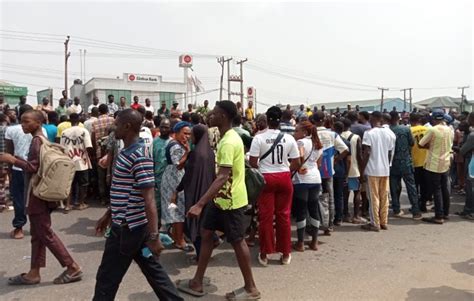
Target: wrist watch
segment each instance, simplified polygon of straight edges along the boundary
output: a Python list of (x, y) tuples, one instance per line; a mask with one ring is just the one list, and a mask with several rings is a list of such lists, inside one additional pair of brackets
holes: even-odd
[(150, 233), (148, 236), (148, 241), (155, 241), (159, 240), (159, 232), (152, 232), (154, 233)]

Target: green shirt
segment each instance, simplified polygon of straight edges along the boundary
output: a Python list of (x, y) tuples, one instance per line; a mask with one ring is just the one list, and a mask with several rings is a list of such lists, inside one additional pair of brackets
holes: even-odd
[(247, 193), (245, 183), (245, 173), (244, 150), (242, 141), (237, 133), (233, 129), (229, 129), (221, 139), (217, 147), (217, 163), (219, 167), (231, 167), (232, 169), (230, 177), (218, 193), (214, 201), (219, 208), (223, 210), (232, 210), (242, 208), (248, 204)]
[(165, 169), (167, 165), (167, 162), (165, 153), (165, 149), (170, 140), (170, 138), (166, 139), (166, 140), (159, 137), (158, 137), (154, 139), (153, 144), (153, 156), (154, 162), (155, 182), (156, 186), (159, 190), (161, 184), (161, 180)]
[(67, 116), (67, 109), (65, 105), (64, 107), (58, 106), (55, 110), (58, 115), (58, 119), (59, 118), (62, 116)]

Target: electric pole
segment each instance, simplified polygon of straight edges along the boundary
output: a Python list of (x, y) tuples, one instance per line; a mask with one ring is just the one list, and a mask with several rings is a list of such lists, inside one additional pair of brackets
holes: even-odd
[(68, 71), (67, 73), (68, 67), (68, 59), (70, 56), (70, 52), (68, 52), (68, 46), (70, 38), (70, 36), (67, 36), (65, 43), (64, 42), (65, 48), (65, 85), (66, 97), (68, 97)]
[(86, 79), (86, 52), (87, 52), (85, 48), (83, 54), (84, 66), (83, 70), (84, 74), (84, 78), (83, 82), (85, 85)]
[(412, 88), (408, 88), (409, 93), (409, 97), (410, 103), (409, 101), (410, 107), (410, 112), (414, 111), (413, 110), (412, 105)]
[(230, 62), (233, 58), (232, 57), (227, 59), (223, 62), (226, 62), (227, 64), (227, 68), (228, 84), (228, 99), (230, 102), (231, 98), (231, 86), (230, 81), (231, 83), (230, 68)]
[(471, 87), (469, 86), (461, 86), (463, 87), (458, 87), (458, 89), (461, 89), (461, 100), (460, 111), (462, 112), (464, 110), (464, 106), (465, 98), (466, 97), (464, 93), (465, 89), (467, 89)]
[(249, 60), (247, 59), (243, 60), (241, 60), (236, 63), (239, 65), (240, 65), (240, 99), (243, 111), (244, 109), (245, 111), (244, 104), (244, 99), (243, 82), (243, 63), (244, 63)]
[(220, 85), (220, 95), (219, 100), (222, 101), (223, 89), (223, 84), (224, 66), (224, 56), (217, 58), (217, 62), (220, 64), (221, 68)]
[(378, 90), (381, 90), (381, 98), (380, 109), (381, 113), (383, 111), (384, 99), (384, 91), (388, 91), (389, 90), (388, 88), (378, 87)]
[(410, 113), (412, 110), (412, 105), (411, 96), (411, 92), (412, 88), (404, 88), (406, 89), (402, 89), (399, 91), (403, 91), (404, 97), (404, 109), (406, 112), (407, 100), (406, 95), (406, 91), (409, 91), (410, 92), (409, 96), (410, 102)]

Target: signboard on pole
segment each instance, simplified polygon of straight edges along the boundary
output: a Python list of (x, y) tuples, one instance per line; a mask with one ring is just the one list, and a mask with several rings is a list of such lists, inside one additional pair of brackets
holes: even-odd
[(51, 107), (52, 105), (53, 107), (53, 89), (51, 88), (49, 88), (44, 90), (38, 91), (36, 92), (37, 96), (37, 101), (38, 105), (40, 105), (42, 104), (42, 100), (45, 96), (46, 97), (49, 99)]
[(247, 90), (247, 100), (250, 101), (255, 101), (255, 88), (253, 87), (248, 87)]

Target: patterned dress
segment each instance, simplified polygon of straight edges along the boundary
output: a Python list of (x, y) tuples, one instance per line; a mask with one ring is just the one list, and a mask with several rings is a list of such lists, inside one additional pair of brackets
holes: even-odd
[(172, 163), (167, 165), (162, 176), (161, 189), (161, 207), (162, 219), (165, 224), (169, 224), (183, 222), (185, 221), (185, 205), (184, 192), (178, 193), (176, 202), (177, 208), (169, 208), (171, 198), (181, 181), (184, 175), (184, 168), (179, 171), (177, 167), (179, 162), (185, 153), (184, 147), (177, 143), (169, 148), (169, 153)]

